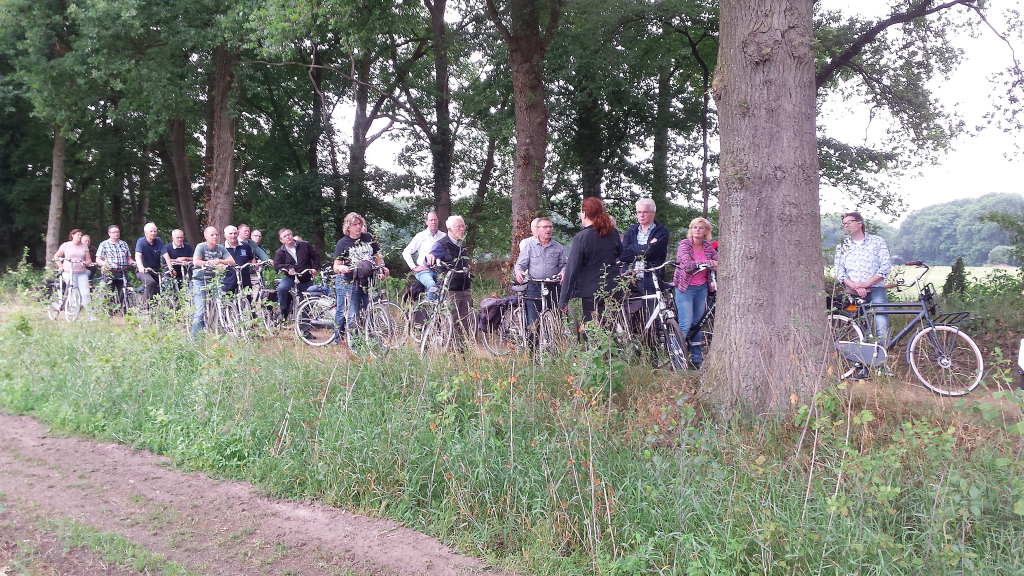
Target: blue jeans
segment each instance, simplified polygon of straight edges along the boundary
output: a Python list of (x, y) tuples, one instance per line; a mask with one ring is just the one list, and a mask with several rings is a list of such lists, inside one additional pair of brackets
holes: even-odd
[(192, 279), (193, 296), (192, 300), (194, 311), (193, 320), (191, 330), (192, 338), (196, 340), (200, 329), (206, 327), (205, 319), (206, 299), (208, 291), (217, 290), (217, 286), (215, 282), (199, 279)]
[[(676, 287), (675, 295), (678, 317), (678, 324), (685, 338), (693, 325), (699, 321), (706, 309), (708, 290), (708, 285), (707, 283), (697, 286), (689, 286), (685, 292), (681, 292)], [(699, 330), (691, 341), (691, 361), (695, 363), (702, 363), (702, 334)]]
[(436, 286), (436, 274), (428, 269), (415, 273), (416, 279), (424, 286), (427, 295), (427, 299), (432, 301), (437, 299), (438, 295), (430, 290)]
[[(881, 344), (885, 345), (888, 340), (889, 319), (887, 314), (878, 313), (874, 315), (875, 330), (875, 334), (880, 340)], [(888, 302), (886, 290), (881, 287), (870, 288), (867, 298), (867, 301), (873, 304), (882, 304)]]
[[(277, 291), (281, 314), (282, 319), (286, 319), (290, 310), (291, 298), (290, 290), (296, 283), (296, 277), (286, 274), (278, 286)], [(298, 282), (298, 293), (306, 292), (313, 284), (312, 280)]]
[[(336, 342), (339, 344), (349, 328), (358, 328), (358, 320), (361, 310), (365, 309), (368, 303), (368, 299), (364, 290), (355, 282), (346, 282), (341, 275), (336, 275), (335, 280), (336, 297), (337, 301), (335, 320), (336, 326)], [(349, 300), (349, 309), (344, 309), (346, 296)]]

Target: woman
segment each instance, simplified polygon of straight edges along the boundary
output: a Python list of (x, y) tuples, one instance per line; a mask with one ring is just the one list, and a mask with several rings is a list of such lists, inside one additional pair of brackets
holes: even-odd
[[(364, 288), (369, 283), (370, 263), (383, 264), (383, 260), (377, 243), (370, 234), (366, 232), (366, 220), (360, 215), (352, 211), (343, 220), (343, 237), (336, 243), (333, 266), (337, 302), (336, 317), (337, 343), (341, 344), (348, 328), (358, 326), (359, 312), (367, 307), (368, 302)], [(349, 300), (349, 309), (344, 309), (346, 296)], [(383, 272), (387, 274), (386, 267)]]
[(65, 282), (72, 283), (77, 286), (80, 293), (83, 309), (90, 303), (89, 278), (88, 266), (92, 264), (89, 248), (82, 240), (83, 232), (76, 228), (69, 233), (69, 242), (62, 243), (54, 255), (54, 259), (65, 259), (62, 264), (62, 275)]
[(616, 281), (619, 271), (618, 258), (622, 251), (621, 239), (600, 199), (589, 197), (583, 201), (581, 212), (581, 220), (584, 227), (572, 240), (559, 299), (559, 308), (566, 310), (569, 299), (578, 297), (582, 299), (583, 318), (585, 322), (593, 319), (595, 311), (599, 314), (603, 311), (604, 306), (602, 301), (595, 302), (595, 295), (601, 292), (612, 294), (616, 289)]
[[(673, 279), (679, 326), (684, 335), (688, 334), (690, 329), (704, 315), (709, 289), (708, 269), (698, 271), (698, 266), (707, 265), (713, 270), (717, 268), (717, 251), (711, 244), (712, 225), (710, 221), (699, 216), (691, 221), (686, 238), (680, 242), (676, 257), (677, 265)], [(691, 343), (691, 362), (695, 368), (699, 368), (702, 362), (702, 333), (697, 331)]]

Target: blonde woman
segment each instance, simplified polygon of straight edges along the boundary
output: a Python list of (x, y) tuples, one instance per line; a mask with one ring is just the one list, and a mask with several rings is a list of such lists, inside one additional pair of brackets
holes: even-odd
[[(716, 270), (718, 257), (717, 250), (711, 245), (712, 235), (712, 226), (710, 221), (701, 217), (692, 220), (687, 231), (687, 238), (679, 243), (676, 257), (677, 265), (673, 279), (679, 326), (684, 336), (688, 333), (693, 324), (704, 315), (709, 289), (708, 269), (698, 270), (702, 264)], [(698, 331), (691, 343), (691, 362), (695, 368), (699, 368), (703, 360), (701, 345), (703, 335)]]

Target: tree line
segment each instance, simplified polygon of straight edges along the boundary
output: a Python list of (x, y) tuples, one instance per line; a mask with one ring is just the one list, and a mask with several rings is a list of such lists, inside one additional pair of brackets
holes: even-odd
[[(976, 0), (893, 0), (886, 17), (867, 19), (818, 8), (813, 0), (771, 0), (756, 10), (750, 2), (698, 0), (170, 0), (0, 0), (0, 255), (8, 258), (26, 244), (40, 263), (71, 226), (95, 230), (118, 222), (131, 236), (148, 220), (180, 228), (196, 244), (201, 226), (242, 222), (271, 229), (282, 222), (322, 247), (338, 236), (343, 215), (351, 210), (396, 227), (412, 227), (425, 207), (435, 208), (442, 219), (456, 209), (472, 222), (469, 242), (512, 257), (532, 218), (542, 211), (573, 227), (581, 198), (600, 195), (630, 223), (633, 198), (650, 195), (659, 203), (659, 220), (678, 231), (690, 216), (719, 205), (723, 255), (722, 357), (725, 406), (745, 396), (759, 411), (789, 404), (779, 389), (751, 384), (766, 365), (755, 358), (733, 359), (792, 332), (784, 346), (803, 347), (811, 333), (791, 328), (815, 325), (812, 302), (820, 284), (818, 179), (845, 190), (854, 206), (874, 205), (887, 214), (898, 210), (899, 198), (885, 184), (885, 174), (936, 159), (965, 128), (956, 116), (937, 105), (927, 85), (956, 67), (962, 54), (949, 40), (957, 31), (992, 26), (991, 11)], [(831, 96), (859, 102), (893, 122), (886, 141), (872, 147), (840, 142), (815, 123), (817, 102)], [(811, 370), (784, 354), (771, 366), (783, 388), (807, 392)], [(385, 170), (368, 162), (368, 153), (386, 139), (401, 145), (400, 170)], [(748, 266), (782, 269), (800, 255), (801, 269), (763, 284), (747, 281), (758, 274)], [(1005, 90), (1019, 91), (1020, 69), (1010, 67)], [(1018, 97), (996, 111), (1013, 123)], [(778, 224), (793, 225), (787, 237), (777, 235)], [(766, 329), (762, 335), (742, 331), (753, 324)]]

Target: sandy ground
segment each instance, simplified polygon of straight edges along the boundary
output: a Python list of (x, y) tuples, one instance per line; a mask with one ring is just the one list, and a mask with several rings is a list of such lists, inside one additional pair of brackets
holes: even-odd
[(30, 417), (0, 415), (0, 576), (16, 574), (10, 563), (31, 548), (36, 574), (136, 574), (131, 569), (114, 567), (83, 547), (66, 550), (40, 521), (44, 519), (75, 520), (103, 532), (117, 533), (197, 573), (224, 575), (276, 574), (336, 574), (457, 575), (493, 572), (477, 559), (456, 554), (432, 538), (389, 521), (372, 519), (316, 504), (275, 500), (260, 496), (250, 484), (215, 480), (198, 473), (183, 473), (173, 468), (169, 459), (118, 445), (52, 435)]

